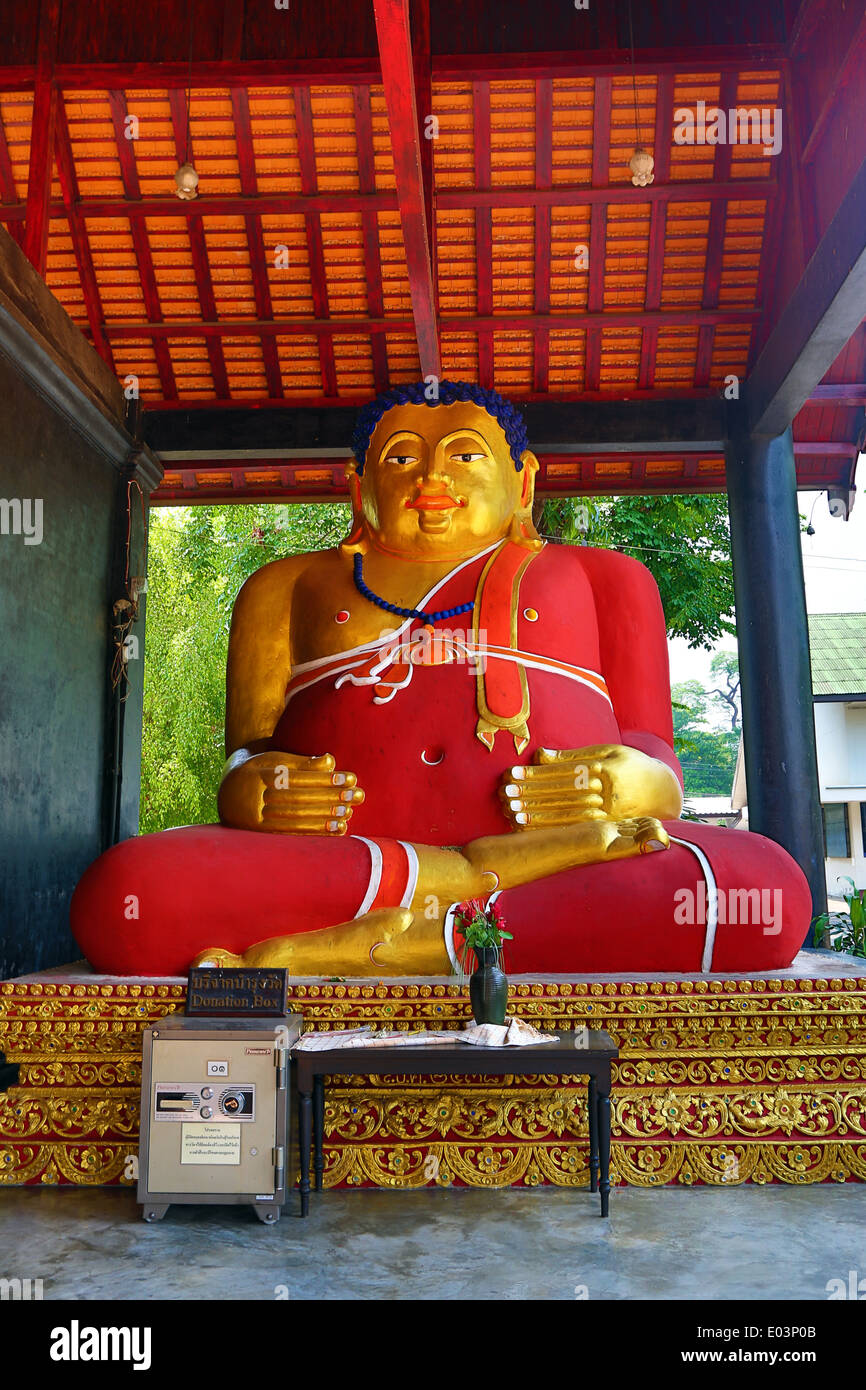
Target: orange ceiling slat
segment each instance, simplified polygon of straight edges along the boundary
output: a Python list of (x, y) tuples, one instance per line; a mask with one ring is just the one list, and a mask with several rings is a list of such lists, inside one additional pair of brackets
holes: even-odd
[[(175, 169), (188, 143), (185, 90), (68, 88), (62, 92), (77, 204), (70, 224), (55, 169), (45, 278), (75, 321), (110, 345), (118, 371), (139, 376), (145, 401), (211, 402), (221, 389), (227, 401), (352, 399), (419, 373), (417, 345), (407, 330), (412, 311), (384, 88), (321, 80), (294, 87), (259, 78), (243, 89), (194, 85), (189, 98), (188, 139), (203, 202), (172, 206)], [(515, 396), (632, 390), (711, 390), (748, 364), (771, 206), (766, 190), (777, 166), (758, 144), (677, 144), (673, 113), (731, 102), (774, 109), (780, 99), (780, 72), (726, 67), (715, 72), (640, 72), (631, 76), (448, 77), (432, 84), (433, 242), (443, 370), (462, 378), (484, 378)], [(27, 194), (32, 93), (0, 91), (1, 178), (9, 225), (19, 227)], [(654, 150), (660, 181), (646, 190), (632, 188), (628, 161), (636, 142)], [(710, 310), (736, 320), (665, 325), (664, 314)], [(363, 335), (328, 330), (328, 318), (364, 325)], [(279, 333), (279, 324), (295, 319), (311, 326), (309, 335)], [(196, 336), (191, 326), (214, 319), (219, 330)], [(735, 197), (719, 194), (719, 181), (739, 184)], [(88, 256), (93, 267), (89, 291), (81, 283)], [(595, 315), (586, 329), (574, 323), (585, 311)], [(688, 195), (669, 200), (668, 187)], [(742, 185), (758, 183), (752, 199)]]

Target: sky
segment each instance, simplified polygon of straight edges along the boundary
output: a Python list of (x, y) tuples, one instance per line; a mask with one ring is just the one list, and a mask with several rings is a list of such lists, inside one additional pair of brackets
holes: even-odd
[[(847, 522), (829, 516), (826, 494), (802, 491), (798, 496), (800, 512), (810, 519), (816, 535), (802, 537), (807, 609), (810, 613), (845, 612), (866, 612), (866, 496), (858, 496)], [(692, 651), (683, 639), (672, 639), (668, 643), (672, 683), (695, 679), (706, 685), (709, 681), (709, 667), (713, 652), (702, 649)], [(724, 638), (718, 645), (718, 649), (735, 649), (735, 639)], [(860, 468), (866, 472), (866, 456), (860, 455)]]

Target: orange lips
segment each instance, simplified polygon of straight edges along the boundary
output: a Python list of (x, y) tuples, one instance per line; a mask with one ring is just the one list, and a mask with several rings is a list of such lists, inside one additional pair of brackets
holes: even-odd
[(408, 501), (404, 504), (407, 508), (426, 511), (442, 511), (465, 505), (462, 501), (458, 501), (446, 495), (423, 495), (413, 501)]

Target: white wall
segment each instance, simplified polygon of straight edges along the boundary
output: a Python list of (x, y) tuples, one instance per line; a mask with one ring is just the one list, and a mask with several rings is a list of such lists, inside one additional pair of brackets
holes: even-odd
[(821, 802), (866, 801), (866, 707), (840, 702), (816, 702), (814, 706), (820, 792)]
[(844, 886), (838, 882), (840, 877), (852, 878), (858, 888), (866, 886), (866, 856), (861, 827), (860, 802), (866, 802), (866, 705), (832, 701), (818, 702), (814, 706), (821, 804), (846, 803), (851, 856), (847, 859), (829, 858), (825, 861), (828, 896), (840, 898)]
[(825, 859), (827, 891), (829, 897), (839, 899), (845, 891), (850, 891), (850, 884), (840, 884), (839, 878), (852, 878), (857, 888), (866, 887), (866, 850), (863, 845), (859, 802), (852, 802), (847, 805), (848, 817), (849, 839), (851, 854), (850, 859), (830, 858)]

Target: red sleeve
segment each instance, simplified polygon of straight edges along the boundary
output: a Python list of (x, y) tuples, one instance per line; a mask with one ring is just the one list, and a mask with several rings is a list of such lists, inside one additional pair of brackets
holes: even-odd
[(614, 551), (584, 547), (576, 550), (593, 590), (598, 618), (601, 670), (609, 689), (624, 745), (639, 749), (671, 766), (682, 786), (682, 771), (673, 750), (673, 732), (669, 666), (665, 620), (658, 588), (648, 569), (635, 559)]

